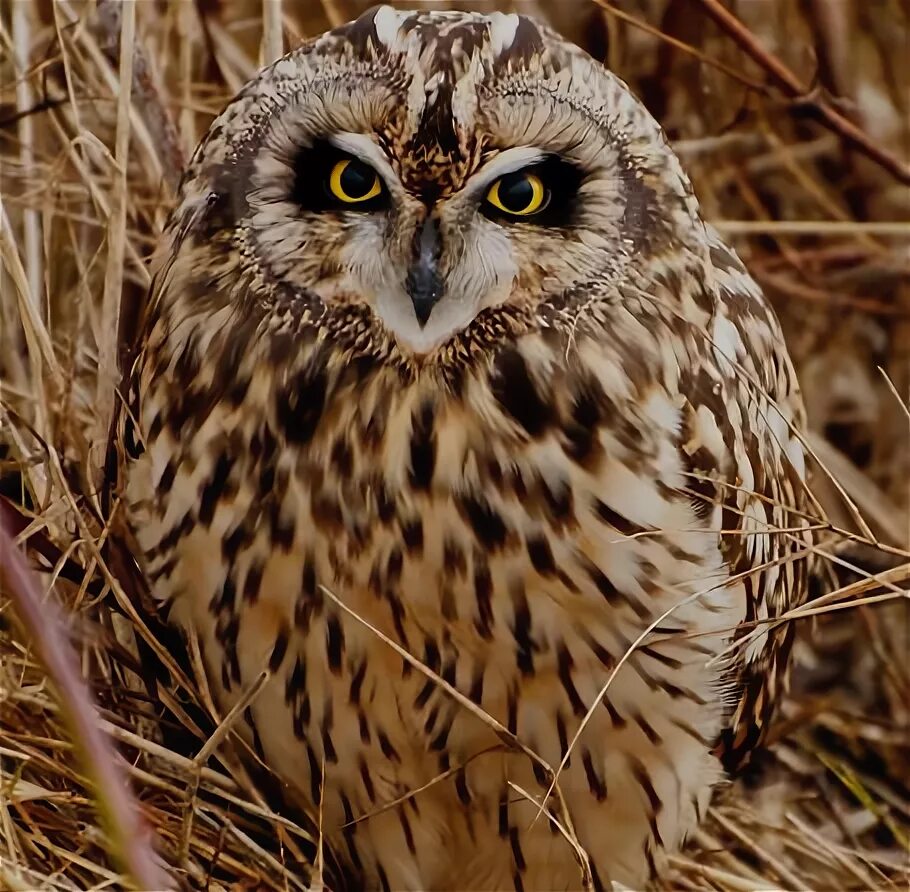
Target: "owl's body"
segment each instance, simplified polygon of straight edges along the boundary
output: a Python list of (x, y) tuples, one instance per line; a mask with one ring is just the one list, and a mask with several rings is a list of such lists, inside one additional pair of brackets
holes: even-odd
[[(599, 885), (615, 879), (638, 888), (696, 824), (723, 769), (754, 745), (783, 676), (789, 642), (785, 626), (726, 654), (730, 643), (805, 595), (801, 406), (775, 318), (735, 256), (701, 221), (688, 184), (655, 125), (622, 84), (573, 47), (518, 16), (413, 16), (382, 9), (293, 53), (251, 84), (221, 117), (193, 160), (171, 228), (170, 256), (156, 277), (130, 395), (139, 435), (128, 434), (127, 497), (132, 525), (156, 594), (170, 603), (171, 617), (200, 638), (212, 690), (224, 712), (267, 671), (270, 676), (245, 712), (241, 730), (295, 803), (317, 817), (338, 859), (368, 889), (580, 889), (577, 853), (557, 827), (567, 811)], [(356, 188), (337, 152), (372, 165), (384, 202), (359, 210), (312, 197), (325, 162), (331, 190)], [(530, 163), (549, 192), (546, 222), (480, 215), (477, 205), (537, 193), (513, 178)], [(540, 821), (532, 822), (550, 782), (545, 771), (443, 688), (442, 678), (555, 770), (599, 696)], [(410, 666), (382, 635), (413, 655), (429, 672)]]

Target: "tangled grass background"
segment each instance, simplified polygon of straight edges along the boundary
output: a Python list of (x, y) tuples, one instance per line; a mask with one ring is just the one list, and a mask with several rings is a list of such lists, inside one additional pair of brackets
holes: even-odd
[[(240, 742), (178, 660), (172, 639), (143, 606), (142, 582), (114, 536), (100, 495), (106, 437), (115, 394), (118, 320), (134, 311), (150, 281), (149, 263), (185, 158), (223, 105), (262, 64), (371, 4), (329, 0), (4, 0), (0, 13), (0, 510), (19, 550), (0, 551), (0, 888), (69, 890), (167, 886), (215, 889), (317, 889), (332, 874), (315, 829), (278, 814), (236, 757)], [(706, 216), (732, 241), (780, 314), (809, 408), (817, 496), (827, 516), (818, 518), (819, 549), (831, 571), (813, 602), (787, 616), (799, 633), (792, 690), (781, 706), (768, 750), (751, 771), (718, 794), (707, 821), (661, 883), (661, 889), (900, 889), (910, 884), (910, 226), (910, 5), (901, 0), (526, 0), (481, 2), (434, 5), (517, 11), (544, 17), (621, 75), (661, 121), (694, 182)], [(84, 696), (83, 677), (95, 695), (97, 714)]]

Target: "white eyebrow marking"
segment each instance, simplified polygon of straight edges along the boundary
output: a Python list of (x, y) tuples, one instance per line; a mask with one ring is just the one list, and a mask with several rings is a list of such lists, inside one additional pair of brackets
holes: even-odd
[(374, 16), (373, 23), (378, 39), (390, 49), (397, 41), (400, 28), (409, 14), (396, 11), (390, 6), (385, 5), (378, 8)]
[(481, 190), (498, 178), (535, 164), (547, 157), (548, 153), (536, 147), (520, 146), (503, 151), (471, 177), (465, 188), (473, 192)]
[(339, 131), (328, 136), (329, 143), (371, 165), (382, 177), (391, 190), (401, 190), (401, 183), (380, 147), (367, 135), (343, 131)]
[(520, 18), (515, 14), (508, 14), (497, 12), (489, 15), (490, 25), (490, 46), (494, 56), (498, 56), (505, 50), (511, 47), (514, 42)]

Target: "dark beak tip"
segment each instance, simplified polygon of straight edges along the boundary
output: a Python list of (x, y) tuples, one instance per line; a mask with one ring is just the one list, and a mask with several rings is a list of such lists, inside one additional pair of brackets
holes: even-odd
[(438, 227), (434, 219), (429, 219), (423, 224), (416, 243), (414, 256), (406, 280), (406, 289), (412, 301), (416, 319), (421, 329), (425, 326), (436, 304), (442, 297), (444, 290), (444, 283), (439, 275), (438, 264), (441, 251)]
[(410, 297), (418, 323), (423, 327), (430, 317), (434, 308), (441, 298), (444, 290), (443, 284), (435, 271), (422, 270), (415, 276), (409, 277), (406, 290)]
[(412, 294), (411, 298), (416, 318), (420, 327), (423, 328), (428, 321), (439, 298), (439, 293), (434, 290), (432, 291)]

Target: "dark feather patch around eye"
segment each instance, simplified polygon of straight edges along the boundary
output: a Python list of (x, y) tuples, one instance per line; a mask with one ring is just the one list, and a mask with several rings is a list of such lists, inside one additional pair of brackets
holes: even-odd
[(373, 170), (370, 166), (324, 140), (317, 140), (310, 146), (299, 150), (293, 162), (294, 175), (290, 198), (304, 210), (313, 212), (342, 211), (366, 212), (381, 209), (387, 205), (388, 195), (384, 185), (375, 197), (354, 203), (341, 201), (331, 192), (330, 183), (332, 171), (340, 161), (351, 160), (351, 166), (347, 179), (354, 175), (359, 179), (366, 179)]
[(577, 193), (585, 177), (584, 171), (571, 162), (557, 155), (549, 155), (539, 162), (515, 173), (532, 174), (540, 178), (549, 195), (547, 203), (543, 210), (530, 216), (511, 216), (500, 211), (487, 201), (482, 201), (481, 210), (486, 216), (499, 222), (548, 227), (564, 227), (572, 225), (577, 203)]

